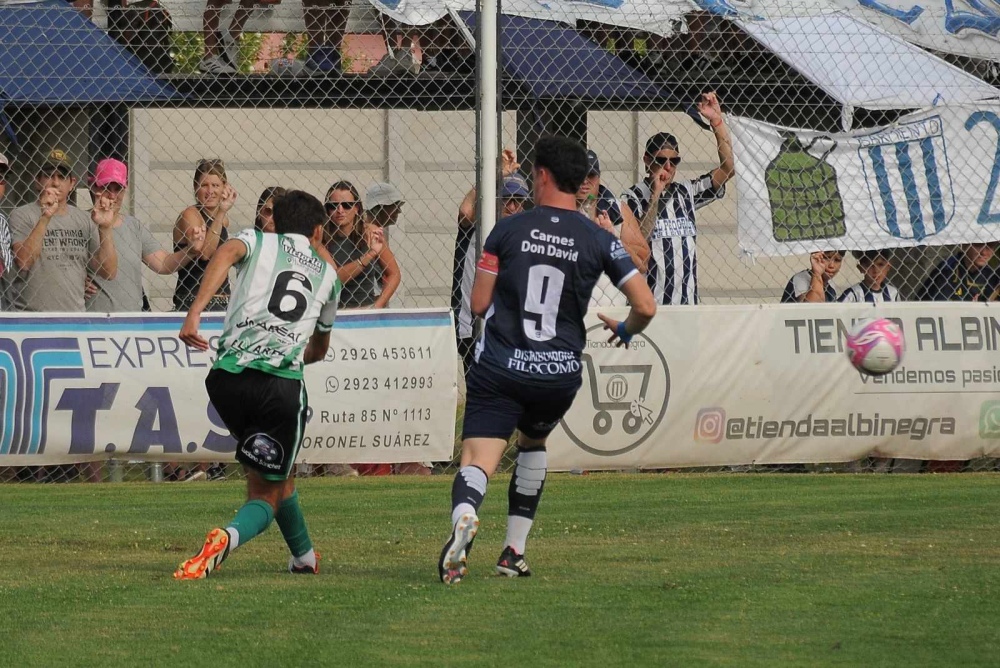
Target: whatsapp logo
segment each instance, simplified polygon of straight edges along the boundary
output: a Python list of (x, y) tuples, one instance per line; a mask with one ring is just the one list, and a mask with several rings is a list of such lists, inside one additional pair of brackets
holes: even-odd
[(979, 429), (980, 437), (984, 439), (1000, 439), (1000, 401), (996, 400), (987, 400), (981, 406)]

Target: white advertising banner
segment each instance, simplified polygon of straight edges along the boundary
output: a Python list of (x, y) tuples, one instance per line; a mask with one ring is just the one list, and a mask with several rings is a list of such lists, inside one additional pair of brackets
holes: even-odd
[(832, 249), (872, 249), (924, 245), (942, 245), (1000, 240), (1000, 103), (941, 107), (905, 116), (891, 126), (839, 134), (828, 134), (779, 127), (744, 118), (731, 117), (739, 199), (737, 207), (738, 237), (742, 252), (757, 256), (780, 256)]
[[(213, 347), (206, 353), (187, 348), (176, 338), (183, 319), (179, 314), (101, 316), (0, 314), (0, 466), (66, 463), (113, 458), (154, 461), (234, 461), (235, 443), (209, 401), (204, 384), (222, 328), (222, 315), (205, 314), (201, 328)], [(344, 312), (338, 315), (326, 361), (308, 366), (305, 373), (310, 408), (309, 419), (298, 461), (312, 463), (380, 463), (449, 460), (454, 449), (458, 362), (451, 311), (447, 309)]]
[[(679, 467), (850, 461), (869, 456), (917, 459), (963, 460), (981, 456), (1000, 457), (1000, 308), (990, 305), (899, 303), (879, 306), (849, 304), (663, 307), (647, 331), (633, 339), (630, 349), (611, 348), (594, 311), (588, 316), (589, 338), (585, 353), (583, 385), (572, 408), (549, 440), (549, 464), (555, 470)], [(852, 367), (844, 353), (843, 338), (855, 319), (876, 316), (895, 318), (903, 328), (907, 348), (901, 367), (882, 379), (863, 376)], [(626, 310), (601, 309), (614, 317), (624, 317)]]

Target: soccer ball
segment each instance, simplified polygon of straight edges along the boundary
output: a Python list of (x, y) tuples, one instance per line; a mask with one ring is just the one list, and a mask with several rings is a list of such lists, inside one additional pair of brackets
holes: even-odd
[(896, 323), (884, 318), (871, 320), (863, 320), (856, 324), (848, 334), (846, 341), (846, 350), (851, 363), (858, 371), (873, 376), (881, 376), (892, 372), (900, 363), (905, 348), (902, 330)]

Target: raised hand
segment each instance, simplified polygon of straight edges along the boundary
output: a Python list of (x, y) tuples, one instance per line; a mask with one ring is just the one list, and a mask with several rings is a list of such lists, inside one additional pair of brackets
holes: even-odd
[(507, 177), (510, 176), (516, 172), (520, 166), (517, 160), (514, 150), (510, 149), (503, 149), (501, 156), (501, 172), (503, 177)]
[(827, 269), (828, 263), (824, 252), (815, 252), (810, 255), (811, 270), (814, 275), (821, 276), (825, 274)]
[(697, 104), (697, 108), (700, 114), (709, 121), (710, 124), (715, 125), (721, 123), (723, 119), (723, 115), (719, 101), (715, 92), (710, 92), (702, 95)]
[(602, 210), (603, 211), (597, 211), (596, 216), (594, 219), (597, 225), (608, 232), (614, 233), (614, 226), (607, 212)]
[(220, 200), (220, 209), (223, 213), (227, 213), (232, 209), (236, 202), (238, 195), (237, 191), (230, 184), (226, 184), (223, 189)]
[(102, 193), (97, 199), (91, 213), (91, 219), (94, 224), (101, 228), (109, 228), (114, 225), (117, 215), (115, 204), (115, 198)]
[(369, 250), (379, 255), (385, 246), (384, 235), (384, 231), (380, 228), (373, 226), (369, 226), (364, 233), (364, 238)]
[(204, 247), (206, 235), (206, 228), (203, 226), (190, 228), (186, 235), (188, 242), (188, 251), (192, 256), (200, 254)]
[(59, 198), (58, 189), (51, 187), (42, 189), (39, 199), (39, 204), (42, 216), (50, 218), (57, 212), (59, 204)]
[(663, 191), (668, 184), (669, 176), (666, 169), (661, 169), (652, 177), (651, 190), (653, 195), (658, 197)]

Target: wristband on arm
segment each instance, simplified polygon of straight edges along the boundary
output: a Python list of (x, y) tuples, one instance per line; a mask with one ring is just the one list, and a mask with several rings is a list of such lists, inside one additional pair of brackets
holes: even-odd
[(626, 329), (626, 323), (622, 321), (618, 323), (615, 332), (619, 339), (626, 345), (630, 343), (634, 335), (628, 333)]

